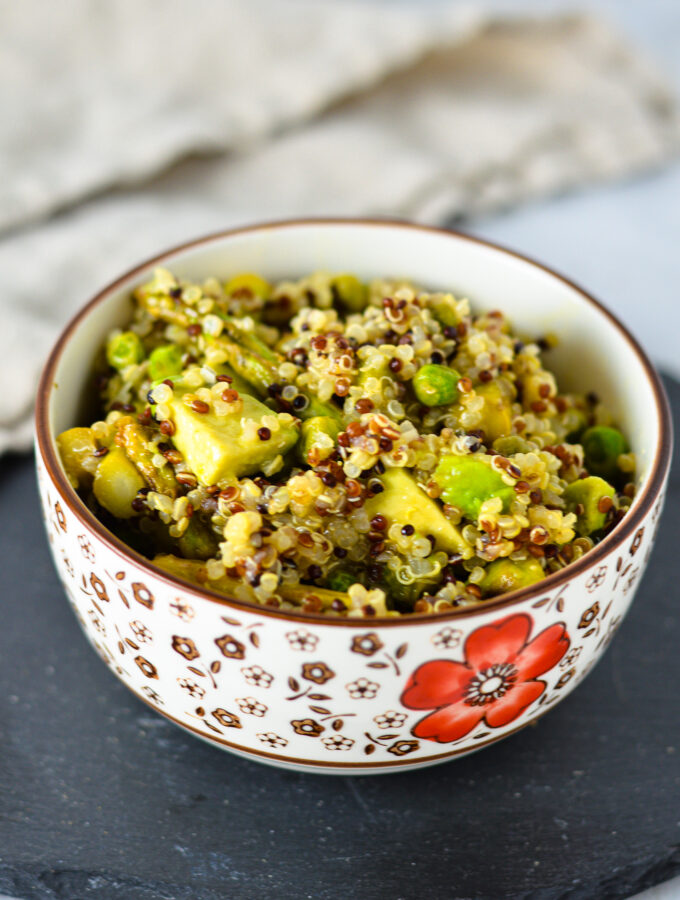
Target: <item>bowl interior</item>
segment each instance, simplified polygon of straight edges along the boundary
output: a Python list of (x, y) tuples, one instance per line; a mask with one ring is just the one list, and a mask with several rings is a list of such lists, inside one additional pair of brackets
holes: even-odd
[(319, 269), (352, 272), (363, 278), (386, 276), (406, 277), (427, 288), (447, 290), (470, 299), (474, 311), (501, 309), (508, 315), (516, 332), (536, 338), (551, 331), (559, 337), (559, 346), (548, 353), (545, 364), (557, 374), (561, 388), (579, 391), (595, 390), (608, 405), (629, 438), (638, 460), (638, 486), (646, 483), (661, 442), (661, 414), (645, 363), (621, 328), (579, 290), (553, 274), (509, 252), (455, 234), (386, 222), (328, 222), (277, 223), (214, 237), (170, 253), (135, 270), (106, 291), (72, 327), (63, 344), (46, 405), (50, 437), (82, 421), (83, 397), (88, 388), (93, 358), (110, 328), (123, 324), (130, 312), (129, 295), (132, 288), (146, 279), (157, 264), (169, 268), (179, 276), (201, 280), (210, 275), (225, 278), (239, 271), (256, 271), (269, 279), (296, 278)]

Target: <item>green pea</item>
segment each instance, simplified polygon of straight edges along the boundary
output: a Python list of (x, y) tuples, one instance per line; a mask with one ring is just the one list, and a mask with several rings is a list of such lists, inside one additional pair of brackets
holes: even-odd
[(331, 281), (331, 288), (336, 302), (349, 312), (361, 312), (366, 306), (368, 302), (368, 291), (365, 285), (357, 278), (353, 275), (347, 274), (342, 274), (334, 277)]
[(107, 342), (106, 353), (107, 362), (114, 368), (120, 371), (131, 365), (139, 363), (145, 358), (145, 351), (141, 340), (138, 335), (131, 331), (127, 331), (112, 336)]
[(606, 514), (611, 505), (616, 492), (614, 488), (605, 480), (597, 476), (590, 476), (571, 483), (566, 488), (563, 495), (568, 511), (577, 512), (577, 521), (576, 530), (580, 535), (584, 536), (600, 530), (606, 525)]
[(160, 381), (178, 374), (182, 371), (182, 351), (177, 345), (164, 345), (154, 349), (150, 355), (149, 360), (149, 377), (153, 382)]
[(457, 386), (461, 376), (456, 370), (437, 364), (426, 364), (420, 368), (413, 378), (412, 382), (414, 391), (418, 400), (424, 405), (429, 406), (447, 405), (452, 403), (458, 398)]
[(441, 498), (445, 502), (458, 507), (466, 517), (473, 520), (477, 519), (482, 503), (498, 496), (503, 502), (504, 508), (508, 507), (515, 495), (513, 488), (505, 484), (500, 474), (484, 462), (471, 456), (459, 456), (449, 455), (442, 458), (434, 474), (434, 479), (441, 489)]
[(581, 443), (584, 450), (586, 467), (590, 473), (612, 479), (620, 473), (617, 462), (619, 455), (628, 452), (629, 447), (625, 437), (618, 429), (606, 426), (595, 426), (586, 430), (581, 437)]

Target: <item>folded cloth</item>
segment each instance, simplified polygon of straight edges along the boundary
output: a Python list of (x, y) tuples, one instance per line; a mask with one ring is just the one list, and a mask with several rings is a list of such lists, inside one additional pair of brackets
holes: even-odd
[(667, 88), (651, 67), (605, 26), (585, 15), (539, 17), (493, 13), (479, 5), (405, 5), (309, 0), (118, 0), (113, 4), (76, 0), (56, 5), (0, 0), (0, 83), (6, 92), (0, 147), (0, 266), (3, 276), (0, 364), (0, 451), (25, 449), (30, 443), (32, 402), (39, 371), (60, 326), (98, 287), (146, 255), (206, 231), (256, 219), (305, 214), (390, 215), (444, 223), (600, 179), (614, 178), (662, 163), (680, 147), (680, 115)]

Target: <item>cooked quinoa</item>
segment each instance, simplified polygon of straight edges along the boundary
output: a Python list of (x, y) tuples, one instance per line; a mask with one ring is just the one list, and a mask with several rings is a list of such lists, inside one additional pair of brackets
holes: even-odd
[(378, 279), (365, 285), (352, 275), (319, 273), (273, 285), (253, 273), (193, 284), (159, 268), (150, 282), (134, 290), (130, 322), (109, 335), (96, 378), (102, 417), (87, 427), (72, 428), (58, 437), (66, 473), (92, 510), (119, 537), (167, 571), (240, 600), (278, 608), (353, 617), (445, 612), (537, 582), (587, 553), (625, 515), (634, 494), (635, 461), (624, 438), (594, 394), (563, 393), (542, 358), (556, 340), (516, 335), (501, 310), (474, 314), (469, 301), (400, 280)]

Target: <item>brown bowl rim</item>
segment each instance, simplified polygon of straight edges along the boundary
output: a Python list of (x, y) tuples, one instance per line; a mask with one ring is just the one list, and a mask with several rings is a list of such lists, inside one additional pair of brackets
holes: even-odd
[[(555, 270), (527, 256), (493, 242), (452, 229), (415, 223), (399, 219), (377, 218), (312, 217), (275, 220), (238, 227), (208, 234), (173, 247), (136, 265), (100, 290), (67, 324), (49, 355), (39, 383), (36, 404), (36, 443), (47, 471), (60, 496), (85, 528), (93, 532), (113, 552), (175, 588), (180, 588), (195, 597), (211, 601), (230, 608), (302, 624), (360, 628), (405, 626), (410, 624), (441, 623), (512, 607), (566, 585), (574, 577), (597, 564), (630, 537), (643, 522), (663, 487), (670, 465), (673, 441), (671, 413), (665, 390), (658, 374), (638, 342), (608, 308), (580, 286)], [(494, 600), (441, 613), (411, 613), (398, 617), (339, 617), (277, 609), (231, 598), (209, 588), (199, 588), (192, 582), (169, 574), (129, 547), (106, 528), (89, 510), (68, 481), (57, 458), (48, 425), (48, 398), (58, 363), (73, 332), (92, 310), (123, 283), (149, 267), (158, 264), (180, 252), (242, 234), (302, 226), (358, 226), (401, 228), (449, 237), (474, 243), (519, 260), (544, 272), (571, 288), (599, 311), (622, 335), (640, 362), (652, 387), (661, 431), (659, 445), (652, 463), (648, 480), (636, 506), (609, 535), (581, 558), (532, 586), (507, 593)]]

